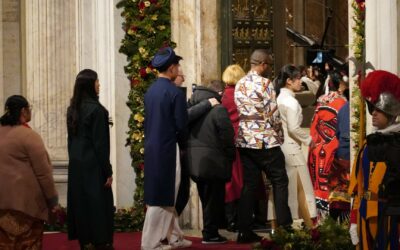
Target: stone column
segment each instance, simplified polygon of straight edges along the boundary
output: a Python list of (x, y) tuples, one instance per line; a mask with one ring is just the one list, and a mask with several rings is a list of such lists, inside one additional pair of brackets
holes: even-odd
[(122, 20), (120, 16), (120, 10), (115, 10), (115, 4), (119, 1), (89, 0), (77, 0), (77, 18), (78, 22), (77, 35), (77, 71), (86, 68), (90, 68), (94, 70), (98, 73), (100, 84), (100, 101), (109, 111), (109, 113), (113, 120), (114, 124), (110, 131), (111, 152), (110, 156), (113, 167), (114, 176), (113, 189), (115, 202), (117, 206), (131, 206), (133, 202), (134, 175), (130, 162), (129, 150), (124, 146), (126, 141), (127, 122), (130, 113), (125, 103), (129, 90), (129, 83), (123, 71), (123, 67), (126, 63), (126, 58), (118, 52), (123, 33), (121, 29)]
[(0, 91), (1, 111), (3, 111), (4, 99), (11, 95), (17, 94), (21, 94), (21, 55), (20, 38), (21, 34), (20, 25), (20, 1), (12, 0), (2, 0), (1, 13), (2, 18), (1, 27), (0, 46), (1, 54), (1, 76)]
[[(356, 72), (356, 66), (353, 60), (349, 60), (349, 79), (350, 101), (350, 127), (351, 129), (351, 124), (357, 119), (358, 121), (358, 117), (356, 118), (352, 112), (353, 108), (353, 103), (351, 100), (351, 98), (356, 79), (357, 81), (358, 72)], [(355, 24), (354, 19), (353, 19), (355, 14), (352, 5), (352, 0), (348, 1), (348, 21), (349, 51), (349, 58), (354, 58), (354, 50), (352, 44), (353, 44), (354, 34), (352, 28)], [(356, 142), (355, 142), (351, 139), (350, 142), (350, 158), (351, 156), (350, 162), (353, 162), (354, 156), (356, 152), (353, 149)], [(350, 132), (350, 137), (354, 138), (353, 132)]]
[(0, 66), (0, 115), (2, 115), (3, 114), (4, 98), (3, 90), (4, 86), (4, 82), (3, 63), (3, 38), (3, 14), (2, 12), (3, 8), (1, 3), (0, 5), (0, 16), (1, 20), (0, 27)]
[(33, 103), (33, 115), (31, 124), (36, 131), (43, 137), (51, 158), (54, 161), (67, 161), (66, 140), (66, 109), (72, 94), (72, 90), (76, 73), (75, 48), (75, 7), (73, 2), (60, 0), (47, 1), (39, 0), (25, 0), (24, 10), (25, 12), (25, 24), (24, 62), (25, 66), (24, 79), (24, 91), (27, 97)]
[[(195, 0), (191, 1), (171, 0), (171, 14), (172, 40), (177, 43), (176, 53), (183, 57), (182, 66), (186, 81), (184, 84), (188, 89), (188, 98), (192, 92), (192, 83), (203, 84), (213, 79), (221, 79), (221, 71), (220, 38), (219, 13), (220, 9), (218, 1), (212, 0)], [(194, 229), (198, 229), (202, 227), (202, 222), (201, 207), (197, 192), (196, 186), (192, 183), (191, 188), (191, 198), (181, 218), (181, 223)]]
[(397, 16), (398, 4), (396, 0), (384, 0), (380, 1), (368, 0), (366, 2), (366, 61), (372, 63), (376, 69), (386, 70), (391, 72), (397, 74), (399, 70), (398, 65), (398, 49), (399, 45), (398, 40), (398, 20)]
[[(294, 23), (294, 27), (299, 33), (304, 34), (305, 27), (304, 26), (304, 9), (305, 11), (304, 4), (304, 0), (298, 1), (300, 0), (293, 0), (293, 6), (294, 12), (293, 10), (294, 15), (293, 17)], [(296, 65), (305, 65), (304, 56), (305, 51), (304, 47), (295, 47), (294, 54), (294, 62), (292, 62)]]
[(274, 60), (275, 74), (277, 74), (285, 63), (286, 53), (285, 49), (287, 44), (286, 39), (287, 35), (286, 35), (285, 12), (285, 1), (274, 1), (273, 6), (274, 10), (273, 19), (273, 31), (274, 33), (273, 42)]
[(177, 43), (176, 53), (183, 57), (182, 66), (185, 75), (186, 81), (183, 85), (188, 87), (188, 92), (191, 93), (191, 84), (195, 83), (199, 84), (204, 83), (213, 79), (221, 79), (221, 64), (219, 28), (219, 6), (218, 1), (212, 0), (199, 0), (187, 1), (171, 0), (171, 14), (172, 40)]
[[(114, 49), (115, 53), (114, 55), (115, 61), (114, 65), (115, 69), (114, 73), (115, 81), (114, 79), (115, 87), (114, 85), (115, 93), (115, 130), (119, 132), (115, 134), (116, 152), (116, 163), (117, 171), (115, 179), (117, 186), (117, 203), (119, 207), (130, 207), (133, 203), (133, 192), (136, 187), (134, 182), (135, 176), (133, 169), (131, 166), (131, 159), (129, 149), (130, 148), (125, 146), (127, 135), (125, 132), (128, 131), (128, 123), (130, 115), (130, 111), (126, 104), (128, 98), (128, 94), (130, 90), (130, 83), (124, 71), (124, 66), (128, 63), (125, 55), (118, 52), (125, 33), (122, 27), (123, 19), (121, 15), (122, 9), (117, 9), (114, 7)], [(120, 1), (118, 0), (114, 0), (114, 6)]]
[(55, 169), (54, 173), (61, 198), (60, 203), (65, 205), (66, 184), (67, 178), (67, 142), (66, 119), (66, 109), (72, 94), (72, 90), (76, 73), (76, 30), (75, 7), (74, 1), (54, 0), (50, 1), (38, 0), (22, 0), (23, 21), (22, 26), (23, 42), (22, 46), (23, 56), (22, 70), (23, 80), (23, 91), (26, 96), (33, 106), (33, 115), (30, 124), (42, 137), (48, 150)]
[[(384, 0), (380, 1), (370, 0), (366, 0), (366, 25), (365, 29), (366, 51), (366, 62), (370, 62), (376, 69), (386, 70), (395, 74), (399, 74), (399, 52), (398, 17), (397, 17), (399, 6), (399, 1), (393, 0)], [(367, 124), (367, 134), (372, 131), (371, 121), (371, 117), (367, 116), (366, 126)]]

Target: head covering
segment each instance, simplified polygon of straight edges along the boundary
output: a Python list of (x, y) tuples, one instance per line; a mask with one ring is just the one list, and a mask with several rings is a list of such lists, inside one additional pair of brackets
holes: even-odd
[(361, 84), (361, 91), (362, 95), (368, 103), (369, 112), (372, 113), (372, 108), (376, 108), (391, 116), (396, 116), (400, 115), (400, 78), (396, 75), (386, 71), (382, 70), (377, 70), (368, 74), (365, 80)]
[(162, 72), (168, 69), (169, 66), (173, 64), (178, 64), (181, 59), (182, 61), (182, 57), (175, 54), (174, 50), (170, 47), (167, 47), (160, 49), (156, 54), (151, 62), (153, 67), (157, 69), (158, 71)]

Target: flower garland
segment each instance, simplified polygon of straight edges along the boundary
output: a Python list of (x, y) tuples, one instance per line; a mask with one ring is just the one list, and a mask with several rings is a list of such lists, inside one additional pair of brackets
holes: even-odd
[(354, 56), (356, 61), (357, 71), (357, 77), (355, 78), (354, 85), (352, 91), (352, 109), (353, 117), (358, 118), (353, 121), (351, 125), (351, 131), (353, 134), (352, 139), (355, 143), (354, 144), (354, 149), (356, 153), (362, 145), (365, 135), (365, 111), (364, 102), (360, 90), (360, 83), (365, 72), (362, 66), (364, 62), (365, 38), (365, 0), (354, 0), (352, 3), (352, 7), (354, 11), (354, 15), (353, 19), (355, 24), (352, 28), (354, 35), (352, 46), (354, 52)]
[(273, 235), (269, 239), (265, 238), (261, 240), (261, 242), (254, 244), (252, 248), (254, 250), (289, 250), (291, 249), (296, 250), (300, 249), (305, 250), (339, 250), (355, 249), (351, 242), (350, 236), (348, 230), (349, 225), (345, 223), (339, 224), (330, 218), (327, 218), (317, 227), (313, 229), (295, 229), (288, 231), (282, 228), (278, 228)]
[(135, 180), (136, 188), (134, 194), (134, 198), (132, 222), (134, 230), (142, 230), (145, 212), (144, 195), (144, 130), (143, 124), (145, 115), (144, 112), (144, 95), (149, 86), (156, 78), (157, 72), (151, 65), (152, 56), (161, 48), (167, 46), (176, 46), (171, 40), (170, 15), (170, 0), (122, 0), (117, 4), (117, 8), (123, 8), (122, 15), (124, 19), (123, 28), (126, 32), (119, 51), (127, 56), (128, 60), (128, 64), (124, 68), (130, 82), (131, 88), (128, 97), (127, 104), (131, 111), (129, 122), (129, 128), (126, 146), (130, 146), (130, 152), (132, 160), (132, 165), (136, 175)]

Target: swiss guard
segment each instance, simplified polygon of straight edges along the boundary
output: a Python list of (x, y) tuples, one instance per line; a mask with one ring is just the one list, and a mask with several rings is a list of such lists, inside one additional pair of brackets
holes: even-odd
[(399, 234), (400, 198), (400, 123), (396, 121), (400, 113), (400, 80), (398, 76), (383, 70), (377, 70), (370, 73), (361, 84), (361, 92), (367, 103), (369, 112), (372, 117), (372, 124), (375, 130), (367, 136), (366, 141), (359, 151), (352, 170), (349, 192), (354, 198), (350, 219), (350, 233), (353, 244), (359, 249), (367, 250), (372, 249), (399, 249)]

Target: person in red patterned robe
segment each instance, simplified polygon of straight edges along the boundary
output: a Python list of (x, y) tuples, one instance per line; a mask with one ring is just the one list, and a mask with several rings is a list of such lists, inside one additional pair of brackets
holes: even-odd
[[(323, 217), (329, 213), (332, 217), (336, 218), (340, 216), (348, 214), (350, 203), (350, 199), (346, 192), (348, 187), (349, 175), (349, 166), (346, 170), (341, 166), (334, 165), (334, 157), (339, 145), (339, 141), (336, 135), (338, 124), (337, 116), (338, 112), (347, 101), (337, 90), (342, 80), (341, 75), (336, 72), (330, 74), (329, 92), (323, 95), (318, 98), (316, 108), (310, 129), (310, 134), (315, 145), (309, 149), (308, 166), (313, 185), (316, 198), (317, 207), (319, 215)], [(342, 185), (337, 185), (339, 183)]]

